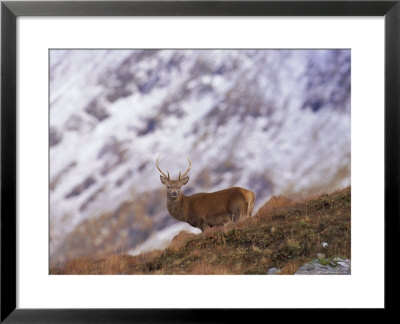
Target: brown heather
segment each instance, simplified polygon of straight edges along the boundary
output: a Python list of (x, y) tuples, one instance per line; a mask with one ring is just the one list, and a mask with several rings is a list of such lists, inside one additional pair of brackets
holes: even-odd
[[(50, 274), (265, 274), (268, 268), (274, 267), (282, 269), (282, 274), (292, 274), (303, 264), (315, 258), (317, 253), (324, 253), (327, 258), (334, 256), (340, 256), (351, 259), (350, 239), (351, 235), (351, 187), (339, 191), (300, 201), (292, 201), (284, 197), (273, 197), (252, 217), (235, 223), (231, 222), (222, 226), (205, 229), (203, 233), (197, 235), (186, 233), (181, 233), (173, 239), (169, 247), (162, 251), (155, 251), (137, 256), (118, 254), (102, 258), (80, 258), (69, 261), (64, 265), (51, 265)], [(322, 242), (328, 242), (327, 248), (322, 248)]]

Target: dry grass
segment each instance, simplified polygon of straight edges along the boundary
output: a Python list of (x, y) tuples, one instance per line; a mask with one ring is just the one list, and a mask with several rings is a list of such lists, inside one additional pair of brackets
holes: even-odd
[(171, 251), (176, 251), (183, 247), (184, 245), (189, 238), (193, 238), (197, 235), (195, 234), (184, 231), (183, 231), (181, 232), (173, 238), (169, 246), (169, 249), (173, 250)]
[(268, 215), (271, 211), (281, 207), (288, 206), (294, 202), (292, 200), (282, 196), (272, 196), (267, 203), (266, 203), (259, 209), (258, 214), (262, 216)]
[(204, 262), (199, 262), (194, 264), (194, 265), (191, 269), (190, 274), (194, 274), (213, 275), (220, 274), (218, 275), (225, 274), (230, 274), (230, 273), (229, 269), (225, 266), (221, 265), (222, 266), (213, 266), (208, 263), (203, 261)]
[[(323, 195), (299, 202), (295, 202), (283, 197), (273, 197), (251, 218), (219, 227), (206, 229), (203, 233), (197, 235), (182, 233), (175, 237), (168, 248), (163, 251), (157, 251), (136, 256), (115, 255), (104, 258), (82, 258), (69, 261), (61, 268), (56, 265), (50, 269), (50, 273), (55, 274), (265, 274), (268, 268), (274, 267), (282, 269), (282, 274), (292, 274), (303, 264), (316, 257), (316, 253), (324, 253), (326, 257), (339, 256), (351, 258), (350, 240), (351, 232), (351, 192), (350, 187), (327, 195)], [(326, 248), (321, 247), (323, 242), (329, 243)]]

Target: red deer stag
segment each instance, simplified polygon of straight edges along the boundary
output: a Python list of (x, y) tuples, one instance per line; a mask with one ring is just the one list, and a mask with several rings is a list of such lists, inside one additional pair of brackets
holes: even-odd
[(159, 157), (156, 162), (156, 166), (160, 173), (161, 182), (167, 187), (167, 208), (170, 215), (179, 221), (185, 222), (204, 231), (207, 226), (210, 227), (222, 225), (230, 220), (235, 221), (242, 218), (250, 217), (254, 207), (255, 199), (255, 195), (252, 191), (239, 187), (234, 187), (211, 193), (200, 193), (189, 196), (185, 196), (181, 191), (181, 187), (188, 183), (189, 177), (185, 177), (190, 170), (191, 166), (191, 162), (188, 158), (189, 164), (188, 168), (182, 175), (179, 171), (179, 176), (177, 180), (171, 180), (167, 170), (167, 175), (159, 168)]

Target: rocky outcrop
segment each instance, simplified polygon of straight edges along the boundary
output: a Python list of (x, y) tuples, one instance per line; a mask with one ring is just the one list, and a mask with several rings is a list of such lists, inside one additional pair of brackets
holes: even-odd
[(296, 271), (295, 275), (347, 275), (351, 274), (351, 262), (349, 259), (345, 259), (340, 257), (334, 257), (330, 258), (317, 258), (306, 264), (302, 266)]

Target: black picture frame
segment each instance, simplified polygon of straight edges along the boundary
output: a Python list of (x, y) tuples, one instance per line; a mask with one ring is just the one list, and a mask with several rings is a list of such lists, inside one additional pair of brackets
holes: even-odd
[(397, 246), (395, 239), (399, 234), (400, 221), (399, 168), (400, 147), (399, 142), (400, 116), (399, 110), (400, 106), (400, 0), (390, 1), (146, 1), (113, 2), (109, 1), (28, 1), (2, 1), (1, 6), (1, 318), (1, 322), (10, 323), (78, 323), (99, 322), (103, 323), (154, 322), (191, 322), (237, 322), (242, 314), (254, 318), (265, 316), (265, 310), (190, 309), (16, 309), (16, 221), (17, 203), (16, 199), (17, 185), (16, 165), (17, 161), (16, 150), (17, 135), (16, 122), (17, 109), (16, 104), (16, 19), (20, 16), (384, 16), (385, 24), (385, 194), (385, 310), (396, 308), (395, 298), (391, 299), (399, 280), (393, 263), (396, 258), (388, 256), (398, 253), (389, 251)]

